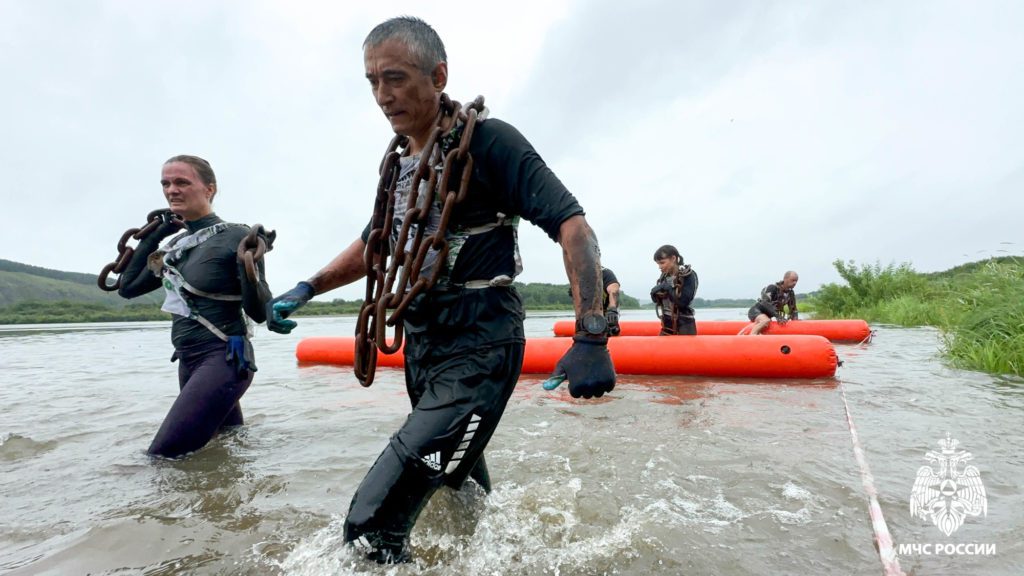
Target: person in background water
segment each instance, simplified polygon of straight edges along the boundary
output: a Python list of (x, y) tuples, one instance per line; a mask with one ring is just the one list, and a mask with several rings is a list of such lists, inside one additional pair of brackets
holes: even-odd
[(659, 335), (696, 335), (697, 331), (692, 304), (699, 284), (697, 275), (690, 265), (684, 264), (682, 257), (673, 245), (663, 245), (654, 254), (654, 260), (662, 273), (651, 291), (651, 298), (656, 306), (657, 313), (662, 323), (662, 327)]
[[(751, 336), (761, 334), (769, 325), (773, 317), (780, 325), (784, 325), (790, 320), (798, 320), (798, 312), (794, 289), (798, 281), (798, 274), (793, 271), (787, 271), (784, 275), (783, 280), (766, 286), (761, 292), (759, 300), (748, 310), (748, 317), (754, 324), (750, 332)], [(788, 319), (784, 308), (788, 308)]]
[[(207, 161), (196, 156), (182, 155), (170, 159), (162, 166), (161, 185), (170, 210), (163, 216), (163, 223), (139, 243), (121, 277), (120, 296), (131, 299), (164, 287), (166, 294), (162, 310), (172, 313), (171, 339), (175, 350), (171, 358), (178, 361), (179, 394), (148, 449), (152, 455), (174, 458), (202, 448), (222, 429), (244, 424), (239, 401), (250, 385), (256, 368), (245, 314), (257, 322), (265, 321), (265, 304), (271, 296), (261, 261), (257, 263), (259, 279), (255, 286), (248, 281), (244, 265), (237, 258), (237, 248), (250, 231), (248, 226), (226, 223), (213, 212), (212, 203), (218, 189), (213, 169)], [(184, 221), (186, 230), (160, 250), (160, 241), (181, 230), (180, 223), (172, 220), (172, 213)]]
[(607, 268), (602, 268), (602, 280), (604, 288), (604, 293), (603, 306), (608, 326), (608, 334), (612, 336), (617, 336), (620, 332), (618, 302), (618, 298), (620, 290), (620, 284), (616, 276), (612, 270)]
[[(607, 321), (602, 311), (600, 254), (596, 236), (587, 223), (583, 209), (528, 142), (513, 126), (495, 118), (477, 122), (468, 147), (474, 166), (466, 199), (456, 206), (444, 234), (451, 247), (446, 259), (433, 252), (423, 262), (436, 261), (436, 269), (425, 264), (421, 274), (437, 274), (435, 286), (417, 295), (404, 314), (404, 371), (412, 411), (368, 472), (353, 497), (344, 525), (344, 540), (379, 563), (409, 561), (408, 535), (425, 504), (443, 484), (458, 489), (471, 476), (487, 491), (491, 482), (482, 454), (500, 420), (521, 373), (525, 344), (523, 304), (512, 282), (521, 269), (516, 231), (520, 216), (543, 229), (562, 249), (566, 271), (574, 293), (578, 329), (571, 347), (559, 362), (555, 373), (568, 379), (572, 397), (599, 397), (615, 388), (615, 374), (607, 348)], [(365, 75), (374, 98), (396, 134), (408, 137), (394, 194), (396, 206), (406, 206), (420, 154), (432, 154), (427, 145), (445, 101), (442, 97), (449, 71), (443, 43), (435, 31), (419, 18), (399, 17), (383, 22), (371, 31), (363, 44)], [(314, 296), (365, 278), (364, 252), (372, 235), (369, 224), (360, 236), (314, 276), (274, 299), (268, 312), (268, 328), (285, 334), (297, 325), (287, 318)], [(418, 195), (433, 198), (425, 235), (438, 231), (442, 206), (424, 177)], [(394, 251), (405, 213), (395, 210), (390, 241)], [(448, 135), (462, 139), (462, 123)]]
[[(617, 336), (620, 332), (618, 304), (618, 298), (620, 290), (620, 284), (615, 274), (611, 269), (602, 267), (602, 280), (604, 291), (602, 304), (608, 327), (607, 329), (609, 336)], [(571, 285), (568, 291), (569, 297), (574, 297)]]

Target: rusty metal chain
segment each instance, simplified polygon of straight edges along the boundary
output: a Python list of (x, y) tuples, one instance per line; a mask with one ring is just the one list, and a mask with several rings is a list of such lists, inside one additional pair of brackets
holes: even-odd
[[(117, 245), (118, 255), (114, 261), (104, 266), (97, 278), (99, 289), (106, 291), (115, 291), (119, 289), (121, 282), (120, 275), (113, 284), (108, 283), (108, 277), (110, 273), (121, 274), (131, 260), (134, 253), (134, 248), (126, 244), (132, 238), (140, 241), (148, 237), (159, 227), (168, 220), (164, 220), (170, 212), (166, 209), (157, 209), (150, 212), (147, 216), (147, 223), (141, 228), (130, 228), (123, 233)], [(169, 222), (177, 224), (182, 229), (185, 225), (182, 219), (176, 215), (171, 214)]]
[[(395, 209), (395, 192), (400, 171), (400, 158), (409, 154), (408, 138), (396, 135), (391, 141), (380, 165), (380, 176), (364, 261), (367, 281), (364, 301), (357, 320), (354, 371), (362, 386), (371, 386), (374, 377), (378, 350), (386, 354), (393, 354), (401, 350), (404, 332), (401, 319), (413, 299), (433, 286), (450, 249), (445, 236), (453, 207), (465, 199), (473, 169), (473, 159), (469, 147), (479, 113), (484, 110), (484, 98), (480, 96), (464, 106), (443, 94), (435, 125), (422, 150), (417, 169), (413, 176), (402, 225), (392, 249), (388, 248)], [(431, 208), (435, 202), (441, 205), (440, 223), (434, 233), (425, 235)], [(431, 270), (423, 272), (421, 268), (431, 248), (439, 252)], [(456, 137), (460, 138), (458, 146), (446, 151), (445, 145)], [(406, 250), (413, 224), (415, 228), (410, 248)], [(420, 195), (420, 184), (425, 181), (427, 194)], [(388, 343), (387, 327), (393, 327), (393, 336)], [(457, 166), (461, 166), (461, 173), (452, 174)]]
[(276, 231), (266, 232), (262, 224), (255, 224), (239, 244), (237, 250), (237, 259), (244, 264), (248, 281), (255, 287), (259, 282), (259, 276), (256, 264), (262, 259), (265, 253), (273, 250), (273, 243), (276, 238)]

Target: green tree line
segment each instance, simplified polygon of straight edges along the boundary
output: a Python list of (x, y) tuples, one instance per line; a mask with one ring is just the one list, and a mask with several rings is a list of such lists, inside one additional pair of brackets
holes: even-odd
[(68, 301), (47, 302), (35, 301), (25, 301), (0, 308), (0, 324), (30, 324), (133, 321), (170, 320), (171, 315), (160, 310), (160, 306), (149, 303), (132, 303), (119, 307), (100, 303)]
[(756, 300), (752, 298), (746, 299), (707, 299), (695, 297), (692, 304), (694, 308), (748, 308), (754, 304)]
[[(98, 302), (85, 302), (72, 299), (55, 301), (23, 300), (15, 304), (0, 307), (0, 324), (91, 322), (156, 320), (170, 319), (169, 315), (160, 310), (160, 303), (152, 302), (127, 303), (118, 297), (120, 306)], [(571, 310), (573, 306), (568, 285), (533, 283), (528, 284), (516, 283), (516, 287), (523, 299), (525, 308), (529, 310)], [(358, 313), (362, 305), (362, 300), (335, 299), (331, 301), (312, 301), (297, 312), (296, 316), (319, 316), (353, 314)], [(620, 293), (620, 308), (640, 308), (636, 298)], [(94, 284), (91, 291), (103, 295)], [(155, 293), (161, 295), (161, 290)]]

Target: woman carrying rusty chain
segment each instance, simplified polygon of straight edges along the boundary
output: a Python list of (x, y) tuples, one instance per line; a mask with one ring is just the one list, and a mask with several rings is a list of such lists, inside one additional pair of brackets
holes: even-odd
[(657, 314), (663, 324), (659, 335), (697, 335), (697, 330), (692, 305), (698, 286), (698, 277), (690, 265), (684, 264), (682, 256), (673, 245), (663, 245), (654, 254), (654, 260), (662, 273), (651, 291), (651, 299), (656, 305)]
[[(212, 201), (217, 192), (216, 177), (207, 160), (194, 156), (182, 155), (171, 158), (162, 167), (161, 185), (170, 210), (159, 214), (160, 224), (139, 241), (118, 281), (118, 294), (125, 298), (134, 298), (163, 287), (166, 293), (162, 309), (173, 314), (171, 338), (175, 351), (170, 359), (179, 361), (178, 372), (180, 392), (148, 449), (149, 454), (172, 458), (200, 449), (221, 430), (244, 423), (239, 401), (250, 385), (256, 370), (246, 315), (257, 323), (265, 321), (265, 303), (270, 297), (262, 261), (249, 259), (249, 273), (257, 273), (250, 281), (241, 247), (253, 235), (248, 226), (225, 222), (213, 212)], [(274, 237), (272, 232), (259, 240), (268, 248)], [(161, 241), (178, 232), (182, 232), (161, 248)]]

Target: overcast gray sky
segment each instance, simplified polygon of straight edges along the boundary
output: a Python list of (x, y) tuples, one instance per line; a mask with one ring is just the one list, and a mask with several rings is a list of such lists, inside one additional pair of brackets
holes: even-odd
[[(377, 166), (391, 134), (363, 76), (361, 42), (372, 26), (393, 15), (420, 15), (440, 33), (449, 53), (449, 93), (459, 101), (485, 94), (492, 114), (518, 126), (579, 200), (600, 240), (604, 263), (618, 274), (626, 292), (644, 300), (658, 273), (651, 255), (660, 244), (675, 244), (700, 275), (699, 297), (752, 297), (789, 268), (801, 272), (801, 292), (838, 280), (831, 261), (910, 262), (920, 271), (938, 270), (986, 256), (1024, 252), (1020, 237), (1024, 198), (1024, 2), (721, 2), (548, 0), (523, 2), (288, 2), (0, 0), (0, 169), (4, 176), (0, 258), (56, 269), (95, 273), (114, 257), (119, 234), (164, 203), (158, 181), (163, 160), (180, 153), (198, 154), (210, 160), (220, 181), (215, 210), (228, 221), (263, 224), (278, 231), (276, 249), (268, 255), (269, 280), (276, 293), (311, 275), (356, 237), (372, 211)], [(559, 248), (534, 226), (521, 225), (525, 282), (566, 282)], [(325, 298), (361, 298), (362, 284), (337, 290)]]

